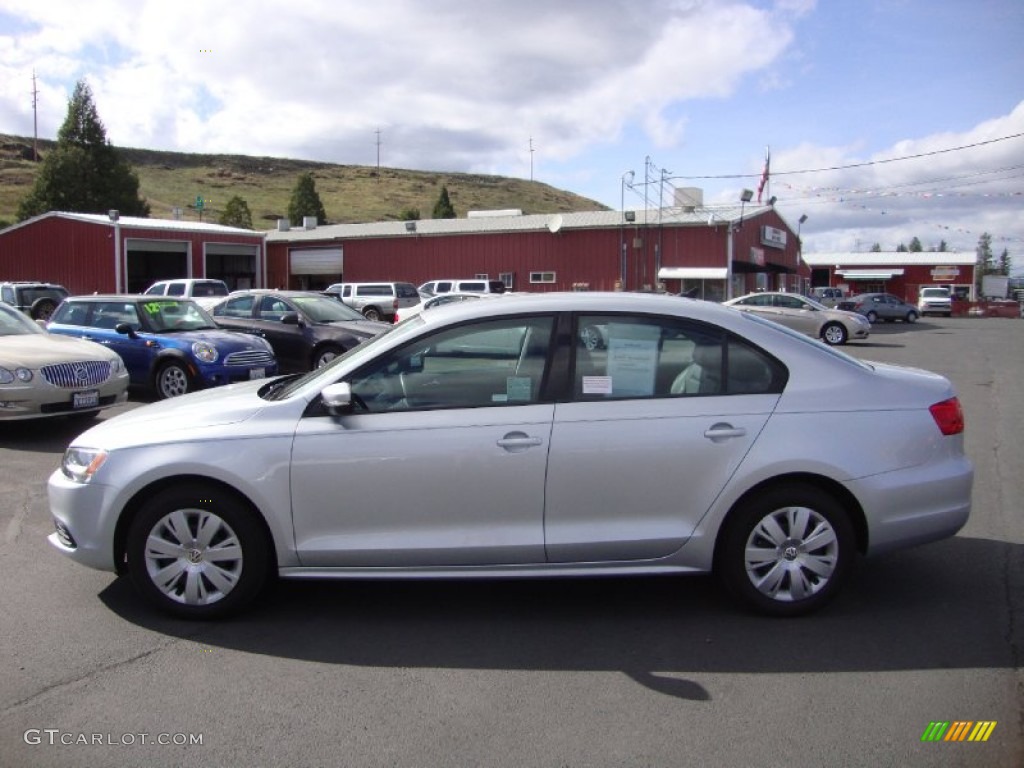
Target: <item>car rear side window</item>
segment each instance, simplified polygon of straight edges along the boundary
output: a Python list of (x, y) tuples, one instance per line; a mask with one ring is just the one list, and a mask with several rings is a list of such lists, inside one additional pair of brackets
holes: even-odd
[(574, 397), (579, 400), (780, 393), (787, 379), (784, 367), (770, 356), (714, 327), (669, 317), (652, 317), (583, 315), (577, 319), (574, 372)]

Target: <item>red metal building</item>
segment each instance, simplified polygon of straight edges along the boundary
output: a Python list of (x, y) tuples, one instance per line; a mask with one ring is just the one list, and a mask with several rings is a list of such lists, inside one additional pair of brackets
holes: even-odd
[(879, 292), (890, 293), (910, 303), (916, 303), (921, 286), (948, 286), (961, 301), (975, 301), (975, 286), (976, 254), (953, 252), (824, 252), (819, 253), (804, 253), (802, 257), (812, 271), (812, 286), (840, 287), (848, 294)]
[(697, 207), (639, 211), (603, 211), (546, 215), (522, 215), (517, 212), (472, 213), (466, 218), (317, 226), (312, 221), (297, 229), (284, 226), (267, 234), (267, 285), (318, 290), (334, 282), (407, 281), (418, 285), (432, 279), (485, 277), (503, 280), (512, 291), (569, 290), (649, 290), (688, 291), (711, 300), (759, 289), (803, 290), (809, 283), (809, 272), (800, 260), (798, 239), (772, 206), (713, 208)]
[(124, 291), (138, 293), (159, 279), (189, 277), (211, 277), (225, 280), (232, 289), (264, 285), (265, 233), (201, 222), (124, 217), (110, 215), (49, 212), (0, 231), (0, 280), (38, 280), (59, 283), (75, 294)]

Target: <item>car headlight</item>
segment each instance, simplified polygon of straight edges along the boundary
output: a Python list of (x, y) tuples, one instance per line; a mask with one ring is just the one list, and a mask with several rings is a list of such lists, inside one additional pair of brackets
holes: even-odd
[(121, 373), (125, 371), (125, 366), (123, 361), (119, 356), (115, 356), (110, 362), (110, 370), (112, 375), (116, 375)]
[(64, 475), (73, 481), (84, 484), (89, 482), (105, 461), (108, 455), (105, 450), (100, 449), (77, 447), (72, 446), (65, 451), (61, 465), (61, 469)]
[(208, 363), (213, 363), (217, 361), (219, 357), (218, 350), (212, 345), (205, 342), (194, 342), (192, 346), (192, 351), (195, 358), (201, 362)]
[(30, 369), (22, 367), (17, 368), (12, 371), (6, 368), (0, 367), (0, 384), (10, 384), (17, 380), (24, 383), (30, 382), (33, 378), (33, 374)]

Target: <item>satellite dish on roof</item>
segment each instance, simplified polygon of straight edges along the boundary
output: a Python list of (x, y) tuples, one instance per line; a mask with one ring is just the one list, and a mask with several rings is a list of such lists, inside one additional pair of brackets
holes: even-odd
[(547, 227), (552, 234), (557, 233), (561, 228), (563, 224), (563, 218), (561, 214), (556, 214), (548, 220)]

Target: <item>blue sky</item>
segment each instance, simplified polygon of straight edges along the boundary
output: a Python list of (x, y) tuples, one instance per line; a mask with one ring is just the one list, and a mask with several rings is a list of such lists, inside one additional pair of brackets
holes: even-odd
[[(123, 146), (290, 157), (359, 165), (376, 164), (378, 129), (383, 166), (530, 177), (543, 181), (616, 208), (670, 203), (674, 187), (701, 187), (707, 207), (734, 202), (744, 187), (756, 188), (768, 146), (771, 151), (770, 193), (791, 225), (803, 214), (805, 251), (892, 249), (917, 235), (925, 246), (973, 251), (982, 232), (991, 233), (997, 253), (1006, 248), (1024, 271), (1024, 1), (831, 0), (517, 0), (381, 0), (373, 4), (342, 0), (293, 0), (288, 5), (259, 0), (192, 7), (146, 0), (0, 0), (0, 133), (32, 135), (32, 71), (38, 79), (40, 136), (54, 137), (77, 79), (87, 78), (111, 142)], [(622, 179), (632, 169), (635, 183), (629, 188)]]

